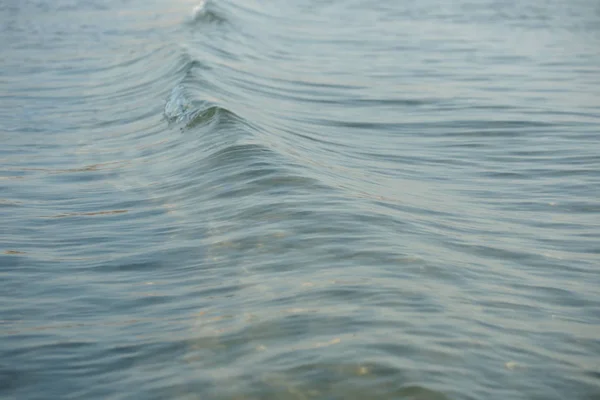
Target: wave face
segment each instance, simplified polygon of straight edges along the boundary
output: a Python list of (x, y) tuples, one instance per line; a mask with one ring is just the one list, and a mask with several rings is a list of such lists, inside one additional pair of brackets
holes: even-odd
[(0, 221), (0, 397), (10, 399), (566, 399), (592, 399), (600, 396), (600, 275), (598, 271), (600, 232), (600, 9), (596, 0), (410, 2), (347, 0), (224, 0), (82, 1), (8, 0), (0, 3)]

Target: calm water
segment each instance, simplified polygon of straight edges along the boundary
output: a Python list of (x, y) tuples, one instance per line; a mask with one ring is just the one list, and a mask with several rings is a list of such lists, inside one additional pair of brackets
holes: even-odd
[(0, 399), (434, 399), (600, 399), (600, 3), (596, 0), (461, 0), (457, 1), (275, 0), (2, 0), (0, 12)]

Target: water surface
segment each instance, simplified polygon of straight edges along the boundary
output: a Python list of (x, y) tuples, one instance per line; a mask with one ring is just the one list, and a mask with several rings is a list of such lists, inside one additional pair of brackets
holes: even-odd
[(596, 0), (469, 1), (260, 0), (108, 0), (6, 0), (0, 6), (0, 397), (8, 399), (541, 399), (597, 399), (600, 394), (600, 7)]

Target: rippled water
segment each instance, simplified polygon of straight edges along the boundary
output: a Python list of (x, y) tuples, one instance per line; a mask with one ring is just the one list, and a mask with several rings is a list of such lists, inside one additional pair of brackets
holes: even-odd
[(600, 4), (595, 0), (471, 0), (422, 2), (346, 0), (169, 0), (4, 0), (0, 7), (0, 398), (15, 399), (599, 399), (600, 388)]

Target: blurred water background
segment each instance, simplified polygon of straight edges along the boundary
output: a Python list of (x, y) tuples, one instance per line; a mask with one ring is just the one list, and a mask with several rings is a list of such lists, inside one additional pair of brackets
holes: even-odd
[(427, 0), (423, 1), (383, 0), (2, 0), (0, 12), (0, 399), (436, 399), (600, 399), (600, 3), (596, 0)]

